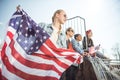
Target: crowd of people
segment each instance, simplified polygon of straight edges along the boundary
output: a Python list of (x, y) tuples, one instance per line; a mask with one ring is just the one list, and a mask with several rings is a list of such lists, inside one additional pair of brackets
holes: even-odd
[[(74, 51), (78, 52), (78, 53), (84, 57), (84, 60), (82, 64), (75, 64), (71, 65), (65, 72), (64, 71), (60, 79), (61, 80), (97, 80), (96, 75), (95, 77), (95, 73), (93, 69), (92, 65), (88, 59), (89, 56), (94, 57), (99, 56), (97, 57), (103, 58), (107, 58), (99, 52), (98, 53), (99, 47), (100, 45), (96, 47), (95, 48), (94, 43), (92, 39), (92, 34), (93, 36), (92, 30), (87, 30), (86, 32), (86, 36), (84, 36), (84, 39), (82, 35), (78, 33), (76, 34), (74, 34), (74, 30), (70, 27), (66, 29), (66, 32), (62, 31), (62, 24), (64, 24), (66, 22), (67, 18), (67, 16), (64, 10), (57, 10), (53, 15), (52, 20), (52, 24), (48, 25), (46, 25), (42, 23), (38, 24), (52, 37), (50, 39), (52, 40), (56, 47), (60, 48), (64, 48)], [(82, 41), (82, 45), (81, 46), (80, 41)]]

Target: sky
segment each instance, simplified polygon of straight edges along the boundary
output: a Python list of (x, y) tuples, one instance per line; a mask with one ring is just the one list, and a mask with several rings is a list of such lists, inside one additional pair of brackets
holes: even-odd
[(0, 0), (0, 33), (1, 31), (0, 38), (0, 43), (4, 43), (3, 42), (5, 35), (5, 33), (7, 28), (7, 24), (12, 15), (16, 10), (16, 6), (21, 4), (21, 8), (25, 10), (34, 21), (38, 23), (43, 22), (47, 23), (51, 23), (51, 18), (54, 12), (59, 9), (63, 9), (67, 13), (67, 17), (70, 18), (77, 16), (80, 16), (84, 18), (86, 22), (86, 29), (92, 29), (93, 35), (94, 44), (96, 45), (101, 44), (101, 48), (104, 49), (105, 55), (109, 57), (113, 57), (111, 49), (116, 43), (119, 43), (120, 45), (120, 35), (119, 37), (120, 31), (120, 0)]

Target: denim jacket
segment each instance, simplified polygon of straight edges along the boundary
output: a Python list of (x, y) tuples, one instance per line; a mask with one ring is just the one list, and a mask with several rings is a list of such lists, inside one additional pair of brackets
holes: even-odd
[[(58, 34), (58, 39), (56, 43), (59, 48), (67, 48), (66, 41), (66, 36), (64, 32), (60, 32), (59, 36)], [(51, 35), (53, 31), (52, 24), (39, 23), (39, 26), (42, 28), (51, 36)]]
[(81, 46), (79, 42), (78, 42), (74, 39), (71, 40), (73, 48), (76, 52), (77, 52), (81, 54), (83, 54), (84, 51)]

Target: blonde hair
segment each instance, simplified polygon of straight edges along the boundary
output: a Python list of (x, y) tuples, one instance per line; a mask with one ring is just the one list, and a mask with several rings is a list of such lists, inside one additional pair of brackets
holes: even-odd
[(59, 14), (63, 11), (65, 10), (60, 9), (56, 11), (55, 12), (52, 17), (52, 21), (53, 23), (56, 16), (56, 14)]

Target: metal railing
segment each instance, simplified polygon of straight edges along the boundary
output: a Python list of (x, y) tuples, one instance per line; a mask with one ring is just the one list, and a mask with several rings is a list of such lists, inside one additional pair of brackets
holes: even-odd
[(80, 33), (81, 35), (85, 35), (86, 27), (85, 19), (79, 16), (77, 16), (67, 19), (66, 23), (63, 25), (63, 29), (66, 30), (66, 28), (71, 27), (74, 29), (75, 33)]
[(112, 70), (110, 65), (107, 64), (107, 66), (105, 62), (104, 64), (104, 61), (101, 59), (97, 57), (95, 58), (90, 57), (89, 59), (92, 64), (94, 71), (97, 77), (97, 80), (120, 80), (120, 75), (118, 73), (120, 72), (116, 72), (114, 69)]

